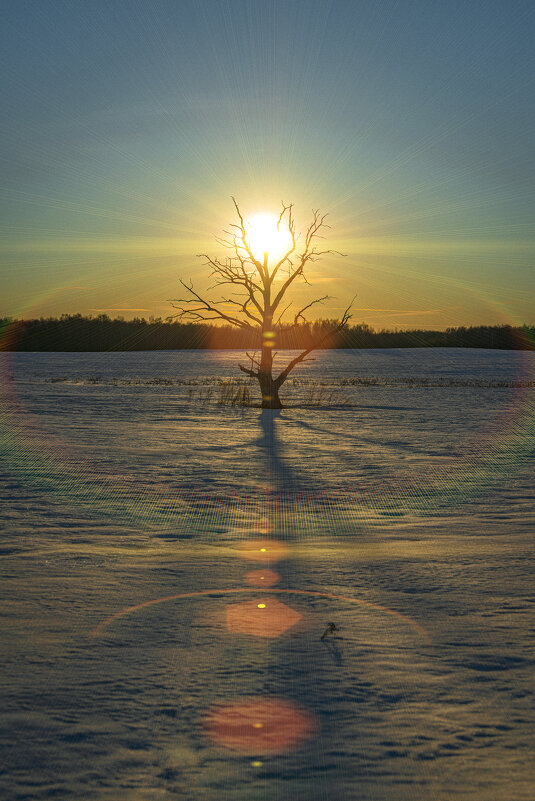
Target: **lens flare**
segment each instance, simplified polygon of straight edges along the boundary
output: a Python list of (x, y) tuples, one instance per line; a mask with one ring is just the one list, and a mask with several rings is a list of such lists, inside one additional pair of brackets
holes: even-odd
[[(407, 615), (372, 602), (348, 596), (311, 590), (301, 590), (272, 588), (264, 590), (265, 592), (281, 594), (290, 594), (323, 598), (355, 604), (377, 612), (393, 616), (405, 624), (413, 628), (419, 635), (423, 637), (427, 644), (432, 644), (432, 640), (425, 628)], [(182, 593), (155, 599), (122, 609), (104, 620), (89, 633), (92, 638), (101, 634), (109, 625), (127, 615), (161, 603), (179, 600), (208, 596), (249, 593), (254, 592), (249, 588), (226, 588), (222, 589), (201, 590), (196, 592)]]
[(289, 548), (285, 544), (275, 540), (251, 540), (238, 545), (239, 554), (245, 559), (251, 561), (256, 561), (264, 563), (270, 563), (277, 562), (286, 558), (289, 554)]
[[(250, 755), (285, 752), (311, 736), (318, 730), (319, 726), (313, 715), (293, 702), (275, 697), (246, 697), (237, 701), (219, 706), (209, 711), (202, 721), (205, 734), (215, 744), (246, 755)], [(254, 762), (254, 766), (260, 766), (261, 762)]]
[(280, 636), (298, 623), (303, 617), (301, 613), (274, 598), (270, 598), (259, 601), (248, 601), (227, 605), (226, 610), (226, 622), (228, 630), (233, 633), (269, 638), (275, 638)]
[(250, 571), (245, 575), (246, 582), (252, 586), (261, 587), (259, 586), (269, 587), (277, 583), (280, 579), (280, 575), (272, 570), (266, 569)]

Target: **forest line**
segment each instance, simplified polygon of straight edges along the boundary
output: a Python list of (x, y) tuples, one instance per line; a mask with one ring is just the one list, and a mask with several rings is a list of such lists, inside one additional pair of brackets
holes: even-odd
[[(259, 332), (206, 324), (183, 323), (157, 318), (113, 319), (104, 314), (93, 317), (76, 314), (52, 318), (43, 318), (26, 320), (0, 319), (0, 351), (46, 351), (87, 352), (200, 349), (254, 349), (260, 347), (261, 337)], [(422, 347), (458, 347), (525, 350), (535, 350), (535, 326), (527, 325), (518, 326), (498, 325), (449, 327), (444, 330), (421, 329), (403, 330), (376, 330), (364, 323), (344, 326), (343, 330), (326, 340), (322, 347), (331, 348), (399, 348)], [(333, 326), (333, 320), (321, 319), (296, 326), (284, 325), (276, 328), (275, 349), (304, 349), (319, 339)]]

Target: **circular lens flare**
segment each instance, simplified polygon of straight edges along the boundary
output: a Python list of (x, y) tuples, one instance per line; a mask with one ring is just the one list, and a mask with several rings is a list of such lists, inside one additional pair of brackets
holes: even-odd
[(250, 571), (245, 576), (246, 582), (252, 586), (262, 587), (269, 587), (277, 583), (280, 579), (280, 575), (274, 571), (267, 569)]
[(253, 755), (268, 753), (279, 753), (297, 745), (303, 740), (315, 733), (318, 728), (317, 722), (311, 713), (290, 701), (274, 697), (246, 697), (238, 701), (220, 706), (208, 712), (203, 722), (205, 733), (215, 744), (245, 754)]
[[(269, 593), (285, 595), (295, 595), (326, 598), (335, 601), (339, 600), (392, 616), (405, 624), (409, 625), (423, 637), (427, 644), (432, 645), (433, 641), (424, 627), (408, 616), (396, 611), (372, 602), (348, 596), (311, 590), (285, 589), (274, 589), (265, 589)], [(123, 609), (105, 619), (90, 632), (90, 637), (98, 637), (111, 624), (125, 616), (161, 603), (210, 596), (249, 593), (254, 592), (249, 588), (223, 588), (176, 594), (143, 602)]]
[(300, 612), (286, 604), (279, 601), (275, 598), (267, 598), (260, 601), (248, 601), (227, 605), (225, 612), (226, 616), (226, 625), (230, 632), (266, 638), (275, 638), (280, 636), (297, 624), (304, 617)]
[(257, 561), (265, 564), (277, 562), (288, 557), (290, 548), (280, 541), (274, 540), (250, 540), (239, 544), (238, 549), (241, 557), (249, 561)]

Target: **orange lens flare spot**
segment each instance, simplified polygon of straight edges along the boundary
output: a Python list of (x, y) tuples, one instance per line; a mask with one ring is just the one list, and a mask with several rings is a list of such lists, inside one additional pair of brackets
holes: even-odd
[[(298, 745), (301, 741), (314, 734), (318, 727), (314, 717), (306, 710), (287, 700), (267, 697), (268, 698), (245, 698), (237, 702), (218, 707), (207, 714), (203, 722), (204, 732), (217, 745), (246, 754), (280, 753)], [(252, 765), (259, 768), (262, 763), (256, 760)]]
[(303, 616), (299, 612), (274, 598), (257, 601), (248, 601), (241, 603), (227, 605), (225, 612), (227, 628), (230, 632), (268, 638), (276, 638), (284, 633), (301, 620)]
[(242, 557), (250, 561), (256, 561), (266, 563), (279, 561), (287, 557), (289, 551), (288, 547), (279, 541), (273, 540), (252, 540), (242, 543), (238, 548), (239, 552)]
[(248, 572), (245, 577), (247, 583), (253, 586), (262, 587), (260, 586), (268, 587), (272, 586), (280, 580), (280, 575), (273, 571), (266, 569), (262, 570), (256, 570)]

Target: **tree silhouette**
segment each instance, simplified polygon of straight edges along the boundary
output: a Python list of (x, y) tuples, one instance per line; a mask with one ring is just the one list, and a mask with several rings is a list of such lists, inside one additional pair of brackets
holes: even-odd
[(282, 209), (276, 223), (276, 231), (285, 235), (283, 250), (270, 263), (269, 244), (265, 245), (260, 256), (251, 236), (251, 231), (242, 214), (236, 200), (232, 197), (238, 222), (231, 225), (224, 238), (216, 238), (220, 244), (232, 252), (226, 259), (200, 254), (210, 269), (214, 282), (207, 293), (216, 288), (231, 287), (231, 295), (213, 301), (195, 291), (192, 282), (179, 281), (187, 293), (185, 297), (170, 301), (178, 313), (170, 317), (189, 322), (221, 321), (260, 334), (260, 354), (247, 352), (248, 366), (238, 365), (244, 373), (258, 380), (262, 398), (262, 408), (282, 408), (279, 391), (293, 369), (300, 363), (304, 362), (312, 351), (321, 347), (349, 322), (351, 303), (340, 318), (325, 330), (274, 377), (273, 372), (274, 351), (277, 329), (284, 324), (286, 332), (306, 322), (305, 313), (314, 305), (328, 299), (328, 295), (315, 299), (293, 314), (293, 323), (287, 324), (284, 319), (293, 304), (285, 297), (298, 278), (306, 281), (305, 269), (308, 265), (329, 254), (345, 255), (337, 251), (319, 248), (317, 242), (322, 237), (326, 216), (316, 209), (304, 236), (296, 234), (293, 206), (282, 203)]

